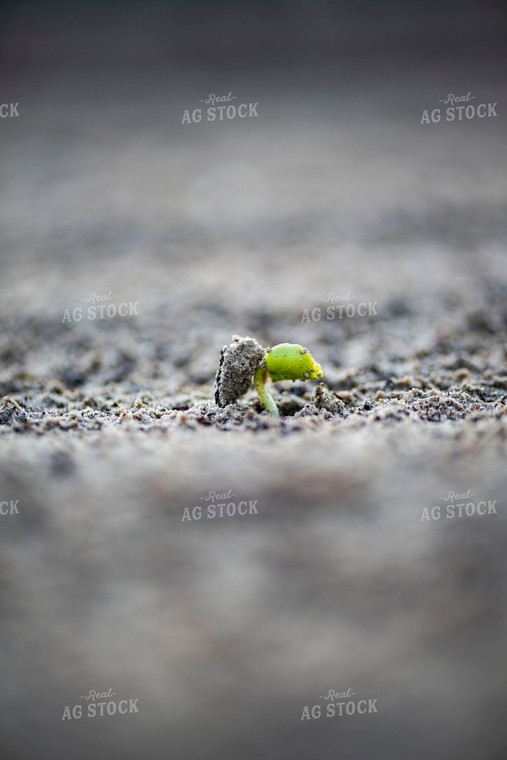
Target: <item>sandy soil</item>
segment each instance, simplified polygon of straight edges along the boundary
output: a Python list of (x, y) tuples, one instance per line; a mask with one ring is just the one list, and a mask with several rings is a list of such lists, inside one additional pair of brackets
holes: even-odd
[[(182, 113), (213, 87), (193, 73), (147, 79), (58, 75), (38, 87), (20, 77), (15, 83), (24, 118), (2, 127), (2, 290), (0, 300), (0, 500), (17, 502), (19, 513), (0, 517), (1, 697), (2, 758), (200, 760), (206, 758), (360, 758), (364, 760), (499, 760), (505, 756), (506, 638), (507, 376), (506, 140), (504, 119), (420, 126), (420, 117), (454, 81), (456, 91), (474, 91), (481, 100), (505, 102), (505, 84), (484, 65), (435, 67), (426, 61), (410, 72), (366, 74), (319, 70), (230, 77), (226, 88), (259, 105), (258, 120), (181, 126)], [(287, 341), (305, 345), (323, 368), (322, 379), (273, 385), (280, 420), (265, 413), (252, 386), (234, 405), (216, 406), (213, 386), (222, 347), (234, 334), (254, 336), (264, 347)], [(111, 690), (121, 698), (138, 698), (139, 714), (62, 722), (64, 707), (82, 702), (89, 689)], [(378, 714), (302, 721), (303, 707), (323, 702), (319, 695), (350, 689), (360, 698), (378, 699)], [(209, 519), (203, 510), (211, 491), (256, 504), (249, 515)], [(450, 492), (496, 504), (490, 514), (446, 518)], [(326, 308), (354, 303), (355, 317), (329, 318)], [(115, 316), (89, 319), (88, 307), (116, 305)], [(184, 520), (185, 510), (202, 505), (202, 519)], [(441, 519), (421, 519), (435, 505), (441, 506)], [(373, 305), (364, 318), (356, 313), (361, 303)]]

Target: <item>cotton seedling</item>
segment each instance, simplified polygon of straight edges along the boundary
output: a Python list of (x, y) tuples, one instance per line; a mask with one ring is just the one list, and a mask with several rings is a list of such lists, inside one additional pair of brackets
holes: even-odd
[(216, 378), (216, 403), (222, 407), (234, 402), (249, 389), (253, 377), (254, 385), (266, 410), (275, 416), (279, 416), (279, 411), (266, 385), (268, 378), (273, 382), (288, 380), (306, 380), (322, 376), (321, 368), (306, 349), (296, 344), (282, 343), (270, 349), (263, 349), (254, 338), (234, 336), (231, 344), (222, 349), (220, 365)]
[(268, 378), (275, 382), (286, 380), (300, 380), (313, 379), (323, 375), (320, 365), (316, 363), (308, 350), (297, 344), (282, 343), (275, 346), (267, 353), (261, 366), (256, 369), (254, 376), (254, 384), (261, 400), (268, 412), (279, 417), (279, 412), (273, 399), (266, 386), (266, 382)]

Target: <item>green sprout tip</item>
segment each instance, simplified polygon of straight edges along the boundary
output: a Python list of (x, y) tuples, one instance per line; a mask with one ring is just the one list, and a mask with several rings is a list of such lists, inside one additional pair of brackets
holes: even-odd
[(279, 412), (274, 401), (265, 384), (268, 377), (274, 382), (286, 380), (304, 380), (319, 377), (323, 374), (321, 368), (306, 349), (297, 344), (282, 343), (277, 345), (268, 351), (261, 366), (256, 369), (254, 376), (254, 384), (259, 396), (267, 411), (275, 416), (279, 416)]

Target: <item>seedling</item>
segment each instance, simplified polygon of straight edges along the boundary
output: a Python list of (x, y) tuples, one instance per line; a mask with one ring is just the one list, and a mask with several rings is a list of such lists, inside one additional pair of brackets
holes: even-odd
[(250, 386), (253, 374), (254, 385), (265, 408), (275, 416), (279, 416), (279, 412), (273, 399), (266, 386), (268, 378), (273, 382), (285, 380), (312, 379), (322, 376), (321, 368), (306, 349), (299, 345), (286, 343), (280, 344), (270, 349), (263, 349), (254, 339), (234, 336), (232, 343), (222, 349), (220, 365), (216, 378), (216, 391), (215, 396), (217, 404), (222, 407), (234, 402), (247, 391)]
[(277, 345), (270, 350), (264, 358), (263, 364), (254, 373), (254, 384), (261, 400), (268, 411), (275, 416), (279, 416), (279, 412), (274, 401), (265, 384), (268, 377), (274, 382), (285, 380), (298, 380), (313, 379), (323, 375), (320, 365), (315, 362), (308, 350), (296, 344), (283, 343)]

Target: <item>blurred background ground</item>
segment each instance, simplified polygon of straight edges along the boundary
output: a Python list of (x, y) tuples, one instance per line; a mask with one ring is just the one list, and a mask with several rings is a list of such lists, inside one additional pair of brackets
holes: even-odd
[[(507, 259), (506, 254), (505, 16), (495, 3), (90, 3), (20, 3), (4, 4), (0, 34), (0, 102), (19, 102), (19, 117), (0, 120), (0, 398), (0, 500), (19, 500), (19, 515), (0, 517), (1, 747), (4, 758), (182, 758), (390, 758), (502, 759), (507, 745), (503, 716), (507, 689), (505, 576)], [(222, 346), (235, 334), (254, 336), (265, 346), (287, 341), (306, 345), (324, 369), (323, 383), (339, 406), (316, 404), (315, 383), (278, 384), (275, 397), (286, 411), (279, 422), (263, 414), (254, 392), (222, 411), (214, 405), (213, 380)], [(301, 722), (302, 709), (332, 688), (378, 699), (378, 714)], [(63, 709), (94, 688), (139, 700), (139, 714), (62, 722)], [(257, 502), (259, 515), (182, 523), (183, 509), (199, 504), (209, 491), (228, 492)], [(420, 125), (422, 114), (449, 93), (472, 94), (472, 103), (497, 102), (498, 117)], [(182, 124), (183, 114), (211, 93), (258, 104), (256, 118)], [(422, 510), (469, 489), (477, 500), (497, 500), (498, 515), (421, 522)], [(304, 309), (326, 308), (328, 295), (352, 293), (351, 303), (375, 303), (377, 313), (364, 318), (302, 321)], [(135, 303), (132, 316), (68, 322), (65, 310), (86, 309), (89, 294), (112, 294), (110, 304)]]

